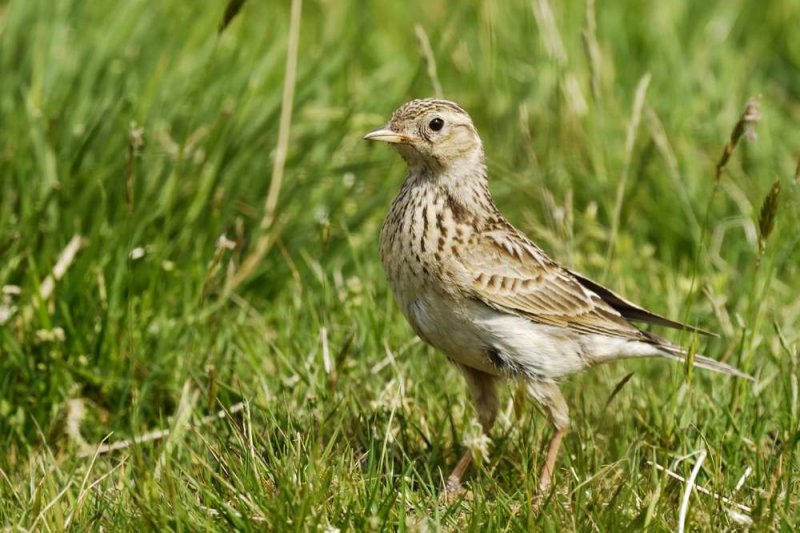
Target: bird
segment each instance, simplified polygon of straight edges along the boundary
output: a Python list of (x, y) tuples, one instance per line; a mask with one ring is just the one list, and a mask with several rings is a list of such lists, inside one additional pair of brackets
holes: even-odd
[[(471, 117), (462, 107), (452, 101), (431, 98), (411, 100), (397, 109), (387, 124), (364, 135), (365, 140), (389, 143), (407, 164), (407, 175), (385, 218), (380, 234), (380, 257), (389, 286), (402, 313), (419, 339), (443, 353), (463, 375), (483, 431), (489, 435), (499, 410), (498, 386), (506, 379), (518, 380), (532, 400), (542, 407), (553, 429), (537, 485), (540, 495), (551, 489), (558, 453), (569, 426), (569, 407), (558, 385), (561, 379), (593, 366), (623, 358), (661, 357), (683, 362), (690, 356), (687, 350), (635, 324), (640, 323), (711, 335), (698, 327), (671, 320), (635, 304), (597, 282), (554, 261), (501, 214), (490, 193), (483, 144)], [(445, 494), (462, 492), (462, 479), (473, 458), (468, 449), (445, 481)], [(698, 367), (752, 380), (750, 376), (722, 362), (695, 353), (690, 360)]]

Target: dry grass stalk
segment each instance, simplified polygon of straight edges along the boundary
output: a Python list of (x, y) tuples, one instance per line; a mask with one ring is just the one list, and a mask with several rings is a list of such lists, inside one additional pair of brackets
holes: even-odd
[(651, 139), (655, 144), (657, 149), (665, 161), (669, 170), (668, 174), (673, 183), (673, 189), (677, 194), (681, 201), (681, 205), (685, 218), (691, 222), (692, 227), (700, 229), (700, 223), (692, 206), (692, 202), (687, 191), (688, 188), (681, 173), (679, 162), (663, 124), (658, 115), (651, 107), (645, 108), (645, 114)]
[(86, 413), (84, 400), (79, 398), (67, 400), (65, 408), (65, 432), (68, 438), (74, 442), (81, 450), (86, 450), (90, 447), (81, 434), (80, 428)]
[(437, 72), (437, 67), (434, 55), (429, 38), (423, 27), (419, 24), (415, 24), (414, 30), (422, 53), (425, 59), (427, 68), (427, 72), (433, 86), (435, 95), (438, 98), (443, 98), (443, 93)]
[[(694, 488), (697, 492), (709, 496), (731, 507), (724, 507), (725, 511), (732, 520), (738, 524), (745, 526), (752, 525), (753, 519), (749, 517), (753, 510), (747, 506), (715, 493), (699, 485), (695, 485)], [(647, 461), (647, 464), (665, 473), (670, 477), (684, 483), (687, 482), (686, 478), (651, 461)], [(743, 484), (745, 478), (749, 475), (748, 472), (753, 470), (749, 467), (738, 481)], [(741, 487), (738, 483), (734, 492)]]
[(559, 31), (552, 8), (548, 0), (536, 0), (532, 3), (533, 13), (538, 26), (539, 26), (541, 39), (548, 56), (555, 60), (558, 65), (566, 65), (568, 57), (563, 40)]
[(682, 533), (685, 531), (685, 527), (691, 493), (695, 486), (695, 482), (698, 474), (707, 456), (707, 452), (705, 449), (701, 449), (698, 453), (698, 458), (691, 472), (686, 484), (679, 513), (678, 533)]
[(566, 102), (571, 112), (578, 117), (585, 115), (588, 111), (588, 105), (581, 89), (581, 85), (575, 75), (566, 68), (568, 61), (568, 54), (552, 7), (549, 0), (533, 0), (532, 5), (533, 14), (540, 31), (541, 42), (548, 55), (563, 72), (563, 83), (561, 88)]
[[(228, 508), (224, 511), (238, 518), (243, 518), (250, 521), (255, 522), (265, 522), (268, 520), (262, 515), (258, 514), (245, 516), (238, 511), (228, 506)], [(221, 517), (224, 515), (220, 511), (214, 508), (203, 505), (198, 505), (198, 508), (204, 511), (211, 516), (216, 518)]]
[(740, 477), (735, 486), (733, 490), (734, 493), (738, 491), (744, 484), (747, 478), (752, 474), (753, 470), (751, 466), (748, 466)]
[(279, 123), (275, 160), (273, 167), (270, 185), (265, 203), (263, 216), (259, 226), (259, 236), (254, 248), (244, 260), (240, 268), (230, 280), (225, 292), (229, 294), (247, 279), (260, 262), (271, 246), (273, 241), (270, 230), (273, 226), (278, 199), (282, 184), (288, 150), (293, 103), (296, 82), (300, 24), (302, 8), (302, 0), (292, 0), (291, 7), (285, 74)]
[[(163, 439), (171, 434), (171, 429), (163, 429), (150, 432), (125, 440), (109, 444), (102, 444), (93, 449), (81, 453), (81, 457), (87, 457), (94, 454), (100, 455), (125, 449), (133, 445)], [(218, 420), (221, 420), (244, 409), (245, 405), (242, 401), (227, 409), (223, 409), (215, 413), (206, 416), (200, 419), (197, 423), (190, 425), (188, 429), (193, 430)]]
[(595, 0), (586, 0), (585, 5), (585, 26), (582, 32), (582, 38), (585, 52), (587, 56), (589, 65), (592, 95), (596, 101), (600, 99), (600, 78), (602, 65), (600, 49), (596, 34), (596, 15)]
[(227, 4), (218, 28), (218, 35), (222, 34), (224, 31), (241, 10), (246, 0), (229, 0)]
[(323, 326), (320, 329), (320, 337), (321, 341), (322, 351), (323, 366), (326, 374), (330, 375), (332, 369), (332, 365), (330, 355), (328, 340), (328, 335), (327, 328)]
[[(743, 504), (741, 504), (728, 498), (715, 493), (699, 485), (695, 485), (694, 489), (701, 493), (714, 498), (723, 503), (734, 507), (746, 513), (751, 513), (753, 509)], [(665, 472), (668, 476), (684, 483), (687, 482), (686, 478), (670, 470), (663, 466), (648, 460), (647, 464), (653, 467), (657, 470)]]
[(621, 212), (630, 169), (631, 161), (637, 133), (641, 118), (647, 92), (651, 78), (650, 72), (643, 74), (636, 88), (631, 118), (627, 129), (623, 169), (620, 178), (617, 189), (613, 214), (611, 232), (607, 253), (606, 268), (607, 269), (614, 251), (615, 243), (619, 227)]
[(39, 292), (42, 300), (46, 300), (52, 295), (56, 282), (60, 280), (69, 268), (78, 252), (85, 246), (87, 241), (80, 235), (75, 234), (67, 245), (62, 251), (50, 275), (48, 275), (42, 283)]
[(761, 120), (762, 116), (760, 109), (760, 96), (753, 96), (747, 102), (745, 108), (731, 133), (730, 138), (724, 147), (722, 155), (716, 166), (716, 170), (715, 179), (718, 184), (722, 173), (738, 143), (742, 136), (746, 136), (748, 140), (753, 140), (756, 138), (755, 125)]
[(759, 228), (760, 232), (759, 239), (759, 257), (762, 256), (765, 250), (766, 242), (774, 228), (778, 208), (781, 189), (781, 184), (780, 180), (775, 180), (769, 192), (764, 199), (760, 212), (759, 221)]
[[(71, 239), (59, 256), (50, 274), (42, 282), (39, 289), (39, 296), (43, 302), (48, 301), (55, 289), (56, 284), (64, 275), (73, 262), (78, 252), (87, 245), (87, 241), (83, 236), (75, 234)], [(37, 304), (34, 300), (22, 310), (20, 317), (23, 322), (27, 322), (31, 317)], [(6, 319), (7, 320), (11, 318), (10, 314)]]

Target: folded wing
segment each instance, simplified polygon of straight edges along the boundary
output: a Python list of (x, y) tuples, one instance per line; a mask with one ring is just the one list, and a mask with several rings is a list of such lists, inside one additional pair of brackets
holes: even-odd
[(522, 316), (537, 323), (570, 328), (576, 331), (649, 342), (649, 338), (596, 292), (585, 286), (570, 272), (551, 260), (534, 244), (511, 226), (497, 230), (482, 232), (477, 243), (459, 252), (458, 261), (468, 276), (469, 287), (476, 299), (497, 310)]
[(693, 326), (672, 320), (647, 310), (629, 301), (598, 283), (572, 271), (568, 271), (581, 285), (598, 295), (625, 318), (631, 321), (647, 323), (662, 326), (689, 331), (711, 336), (717, 336), (716, 334)]

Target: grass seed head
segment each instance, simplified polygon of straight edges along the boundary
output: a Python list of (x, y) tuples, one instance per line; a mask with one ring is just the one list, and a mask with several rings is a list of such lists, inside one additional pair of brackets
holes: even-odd
[(246, 0), (229, 0), (227, 4), (221, 20), (218, 27), (218, 35), (223, 33), (228, 26), (240, 11)]
[(800, 157), (798, 157), (797, 165), (795, 171), (794, 175), (794, 179), (795, 183), (800, 183)]
[(727, 164), (741, 137), (745, 136), (750, 142), (756, 139), (755, 125), (761, 120), (762, 116), (760, 109), (760, 96), (754, 96), (749, 99), (739, 119), (732, 130), (729, 140), (724, 147), (723, 152), (716, 166), (716, 173), (715, 177), (717, 182), (721, 179), (721, 175), (724, 168)]
[(759, 255), (763, 255), (766, 242), (774, 228), (775, 220), (778, 208), (781, 189), (781, 184), (780, 180), (775, 180), (769, 192), (764, 199), (760, 212), (759, 219), (759, 228), (760, 232), (759, 243)]

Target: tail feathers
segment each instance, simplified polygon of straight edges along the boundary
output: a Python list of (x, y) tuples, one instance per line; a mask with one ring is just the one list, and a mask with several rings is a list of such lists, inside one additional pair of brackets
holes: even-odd
[[(688, 355), (687, 350), (673, 344), (667, 340), (650, 332), (642, 331), (654, 347), (658, 350), (660, 355), (666, 358), (680, 362), (684, 364)], [(694, 354), (693, 361), (694, 366), (707, 370), (730, 375), (755, 382), (755, 378), (731, 366), (700, 354)]]
[[(693, 359), (694, 366), (707, 370), (730, 375), (740, 378), (749, 380), (754, 382), (755, 378), (729, 365), (696, 353)], [(683, 363), (685, 362), (688, 355), (686, 351), (681, 349), (669, 346), (659, 346), (663, 351), (663, 356), (670, 359)]]

